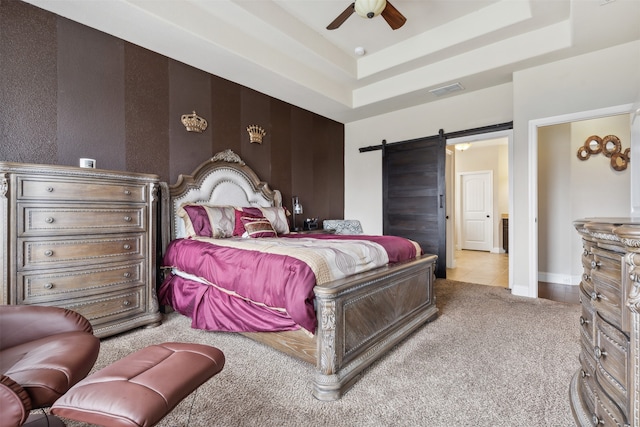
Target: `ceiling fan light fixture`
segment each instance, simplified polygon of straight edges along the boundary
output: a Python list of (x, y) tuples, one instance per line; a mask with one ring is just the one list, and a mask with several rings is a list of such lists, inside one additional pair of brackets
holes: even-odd
[(362, 17), (371, 19), (372, 18), (379, 15), (385, 9), (386, 5), (386, 0), (355, 0), (354, 8), (357, 14)]

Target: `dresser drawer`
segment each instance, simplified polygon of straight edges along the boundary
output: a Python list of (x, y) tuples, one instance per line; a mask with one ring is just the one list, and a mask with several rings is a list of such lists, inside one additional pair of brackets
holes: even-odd
[(593, 246), (583, 241), (583, 252), (581, 258), (582, 265), (584, 270), (588, 271), (592, 268), (591, 264), (594, 259), (593, 253), (592, 251)]
[(145, 185), (130, 183), (104, 182), (100, 180), (94, 180), (86, 178), (77, 180), (42, 177), (33, 177), (17, 176), (17, 200), (43, 200), (52, 201), (56, 200), (90, 202), (103, 201), (145, 203), (147, 199), (146, 189)]
[(585, 270), (585, 271), (582, 276), (582, 279), (580, 283), (580, 286), (583, 293), (586, 294), (588, 299), (591, 299), (592, 295), (594, 295), (595, 288), (594, 287), (593, 282), (591, 279), (590, 272), (590, 268), (589, 270)]
[(591, 348), (595, 342), (595, 323), (594, 319), (595, 311), (591, 303), (591, 297), (586, 294), (582, 286), (581, 285), (581, 290), (579, 295), (581, 307), (581, 315), (579, 320), (581, 334), (590, 344)]
[(622, 327), (622, 297), (619, 286), (602, 281), (595, 281), (594, 279), (595, 288), (592, 294), (592, 302), (594, 307), (600, 316), (610, 323), (621, 329)]
[(38, 271), (17, 274), (21, 286), (18, 291), (18, 304), (36, 304), (65, 299), (99, 295), (104, 293), (143, 285), (146, 265), (146, 260), (141, 259), (131, 263), (110, 264), (89, 269), (83, 268), (54, 270), (43, 273)]
[(616, 427), (628, 427), (629, 425), (626, 417), (618, 405), (612, 400), (594, 383), (596, 398), (595, 402), (596, 406), (592, 418), (593, 426)]
[(582, 352), (579, 357), (581, 365), (581, 368), (579, 380), (579, 389), (582, 396), (582, 400), (586, 403), (589, 413), (594, 414), (595, 413), (596, 401), (594, 372), (595, 366), (592, 360), (584, 356), (585, 352)]
[(19, 204), (19, 212), (21, 212), (18, 225), (19, 236), (86, 234), (97, 233), (110, 233), (141, 232), (146, 230), (146, 206), (118, 207), (76, 205), (54, 206)]
[(24, 270), (35, 268), (61, 268), (82, 265), (90, 265), (95, 263), (124, 261), (134, 258), (145, 258), (145, 236), (141, 234), (130, 234), (128, 235), (114, 235), (109, 237), (78, 239), (19, 239), (18, 268)]
[(628, 377), (629, 369), (628, 365), (629, 355), (629, 347), (628, 338), (619, 330), (597, 316), (596, 317), (596, 328), (597, 338), (593, 353), (597, 361), (596, 370), (596, 376), (598, 382), (607, 393), (611, 397), (620, 404), (621, 408), (626, 412), (628, 404)]
[(95, 330), (105, 326), (105, 324), (114, 323), (133, 316), (143, 314), (146, 309), (146, 290), (142, 287), (140, 287), (117, 293), (106, 293), (101, 295), (97, 298), (87, 298), (75, 300), (69, 300), (59, 306), (70, 309), (79, 313), (89, 320)]
[(592, 295), (595, 307), (598, 312), (604, 319), (620, 328), (622, 327), (623, 294), (621, 287), (621, 256), (614, 252), (604, 252), (600, 249), (595, 255), (590, 275), (594, 288)]

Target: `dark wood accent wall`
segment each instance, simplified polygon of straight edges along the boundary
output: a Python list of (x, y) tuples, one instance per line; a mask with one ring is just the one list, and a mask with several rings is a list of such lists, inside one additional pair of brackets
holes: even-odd
[[(342, 218), (344, 210), (344, 125), (282, 101), (158, 54), (17, 0), (0, 0), (0, 160), (20, 162), (77, 166), (80, 157), (96, 158), (98, 168), (157, 174), (165, 181), (173, 184), (179, 173), (189, 173), (213, 154), (228, 148), (237, 153), (263, 179), (282, 192), (285, 205), (290, 208), (292, 195), (298, 195), (304, 208), (304, 217)], [(209, 128), (202, 134), (185, 131), (179, 116), (195, 111), (209, 122)], [(262, 144), (250, 143), (246, 127), (252, 124), (261, 125), (268, 132)]]

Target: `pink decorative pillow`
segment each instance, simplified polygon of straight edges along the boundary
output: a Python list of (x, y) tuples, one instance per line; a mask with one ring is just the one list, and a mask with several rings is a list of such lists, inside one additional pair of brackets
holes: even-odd
[(277, 237), (277, 233), (276, 233), (268, 219), (264, 218), (246, 217), (240, 217), (249, 238), (252, 238)]
[(233, 236), (241, 236), (245, 233), (245, 228), (241, 220), (243, 216), (248, 217), (267, 218), (278, 235), (282, 234), (286, 234), (290, 232), (286, 209), (283, 207), (236, 207), (236, 218)]
[(233, 232), (233, 236), (242, 236), (246, 230), (244, 224), (242, 220), (243, 217), (258, 218), (263, 218), (261, 211), (257, 208), (247, 207), (249, 208), (236, 208), (235, 213), (235, 226)]
[(178, 215), (182, 218), (185, 225), (186, 234), (189, 236), (197, 236), (219, 238), (223, 238), (232, 237), (235, 223), (234, 208), (230, 206), (212, 206), (196, 204), (183, 204), (178, 211)]

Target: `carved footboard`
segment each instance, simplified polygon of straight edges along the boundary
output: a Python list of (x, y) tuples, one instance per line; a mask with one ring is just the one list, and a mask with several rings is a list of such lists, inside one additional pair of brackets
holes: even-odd
[(415, 260), (370, 272), (315, 288), (318, 310), (317, 353), (317, 372), (314, 379), (313, 395), (320, 400), (337, 400), (355, 382), (362, 371), (421, 325), (437, 316), (433, 286), (436, 255), (427, 255)]
[(250, 333), (244, 335), (316, 366), (312, 393), (317, 399), (325, 401), (336, 400), (354, 384), (363, 370), (423, 324), (437, 317), (433, 285), (436, 255), (425, 255), (417, 259), (353, 276), (314, 288), (317, 302), (318, 329), (314, 338), (301, 331)]

